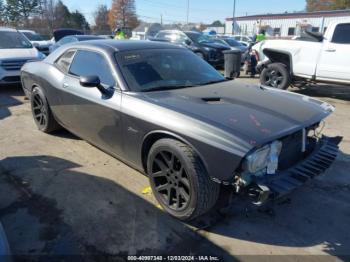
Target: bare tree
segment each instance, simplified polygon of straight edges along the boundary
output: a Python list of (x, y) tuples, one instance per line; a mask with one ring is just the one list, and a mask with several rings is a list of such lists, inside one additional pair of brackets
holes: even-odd
[(96, 12), (94, 14), (95, 25), (93, 29), (95, 33), (102, 34), (109, 34), (111, 33), (111, 29), (108, 22), (108, 18), (110, 10), (108, 9), (106, 5), (99, 5), (97, 8)]
[(125, 27), (132, 29), (138, 26), (139, 23), (137, 17), (136, 12), (135, 1), (133, 0), (112, 0), (112, 7), (110, 11), (108, 19), (110, 27), (113, 29), (118, 28), (127, 28)]

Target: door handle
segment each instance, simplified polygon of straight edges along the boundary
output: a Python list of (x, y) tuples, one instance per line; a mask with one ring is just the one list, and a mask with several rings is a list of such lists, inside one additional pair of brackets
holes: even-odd
[(329, 52), (336, 52), (336, 49), (327, 49), (324, 51)]
[(66, 83), (63, 83), (63, 88), (68, 88), (70, 86)]

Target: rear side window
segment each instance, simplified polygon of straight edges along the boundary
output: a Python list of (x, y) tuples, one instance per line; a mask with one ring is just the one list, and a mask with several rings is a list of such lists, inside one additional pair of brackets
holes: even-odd
[(65, 52), (56, 62), (56, 65), (59, 69), (65, 73), (68, 73), (69, 68), (74, 56), (75, 52), (75, 50)]
[(338, 25), (337, 25), (336, 29), (335, 29), (332, 41), (333, 43), (346, 44), (350, 44), (350, 24), (340, 24)]
[(77, 76), (98, 76), (102, 84), (109, 86), (115, 86), (115, 81), (110, 69), (110, 67), (106, 60), (104, 56), (98, 53), (91, 51), (79, 50), (81, 51), (77, 51), (69, 71), (70, 74)]

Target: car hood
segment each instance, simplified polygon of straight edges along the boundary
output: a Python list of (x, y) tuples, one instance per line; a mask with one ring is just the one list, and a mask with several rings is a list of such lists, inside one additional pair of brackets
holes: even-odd
[(0, 49), (0, 60), (3, 59), (17, 59), (15, 58), (24, 59), (37, 58), (39, 54), (37, 49), (33, 47), (34, 48), (29, 48), (11, 49)]
[(232, 81), (217, 84), (191, 88), (166, 91), (150, 92), (144, 94), (144, 98), (150, 102), (185, 115), (213, 126), (231, 134), (254, 146), (261, 145), (293, 133), (305, 127), (310, 126), (319, 122), (330, 114), (335, 109), (328, 104), (312, 98), (289, 92), (268, 88), (241, 84)]
[(228, 50), (231, 48), (222, 44), (213, 42), (214, 43), (210, 42), (203, 42), (199, 44), (202, 46), (221, 50)]

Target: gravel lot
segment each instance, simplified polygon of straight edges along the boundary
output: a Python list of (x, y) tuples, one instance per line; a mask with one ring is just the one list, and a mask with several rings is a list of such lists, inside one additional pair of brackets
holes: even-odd
[[(37, 130), (31, 116), (30, 107), (19, 87), (1, 87), (0, 92), (0, 219), (6, 231), (13, 254), (31, 256), (25, 258), (38, 259), (37, 255), (97, 255), (97, 257), (89, 257), (90, 261), (105, 260), (109, 255), (156, 254), (183, 254), (216, 255), (228, 260), (234, 258), (247, 261), (261, 259), (271, 262), (271, 257), (255, 255), (277, 255), (273, 257), (278, 262), (284, 256), (292, 261), (301, 258), (316, 261), (350, 260), (350, 87), (322, 86), (313, 86), (306, 89), (293, 91), (322, 99), (336, 106), (336, 112), (327, 120), (324, 132), (328, 135), (344, 137), (338, 159), (326, 173), (292, 194), (288, 200), (275, 206), (273, 212), (263, 212), (247, 208), (236, 198), (231, 209), (224, 215), (211, 214), (192, 225), (182, 223), (168, 216), (160, 210), (151, 194), (142, 194), (143, 189), (148, 186), (147, 178), (66, 131), (61, 131), (53, 135), (46, 135)], [(235, 81), (243, 81), (248, 84), (257, 83), (257, 79), (243, 78)]]

